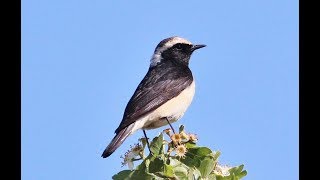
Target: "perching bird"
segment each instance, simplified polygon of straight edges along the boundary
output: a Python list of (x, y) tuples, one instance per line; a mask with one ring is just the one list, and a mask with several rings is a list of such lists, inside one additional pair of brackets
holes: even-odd
[(175, 36), (163, 40), (158, 44), (150, 61), (150, 66), (148, 72), (138, 86), (127, 105), (121, 122), (119, 126), (115, 131), (116, 134), (110, 143), (103, 152), (102, 157), (105, 158), (109, 156), (123, 143), (126, 138), (137, 130), (142, 129), (145, 135), (145, 130), (147, 130), (161, 127), (174, 122), (181, 118), (191, 103), (195, 92), (195, 82), (191, 71), (188, 66), (191, 55), (197, 49), (205, 47), (207, 45), (194, 45), (187, 40), (180, 37)]

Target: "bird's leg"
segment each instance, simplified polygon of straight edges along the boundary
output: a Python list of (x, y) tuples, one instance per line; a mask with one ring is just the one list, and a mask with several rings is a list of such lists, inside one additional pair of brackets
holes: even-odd
[(151, 149), (150, 151), (150, 146), (146, 133), (144, 129), (143, 130), (143, 131), (146, 141), (150, 154), (152, 154)]
[(168, 117), (166, 117), (166, 119), (172, 130), (175, 135), (175, 131), (168, 119)]

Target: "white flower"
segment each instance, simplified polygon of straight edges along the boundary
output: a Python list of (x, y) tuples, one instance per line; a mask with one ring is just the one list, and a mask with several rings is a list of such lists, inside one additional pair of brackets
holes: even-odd
[(185, 142), (189, 141), (189, 137), (183, 130), (181, 133), (180, 131), (180, 135), (181, 137)]
[(139, 155), (142, 150), (143, 152), (143, 150), (142, 146), (138, 143), (137, 145), (136, 143), (134, 147), (130, 146), (131, 148), (131, 150), (135, 156), (138, 156)]
[(129, 151), (125, 153), (124, 158), (122, 155), (121, 158), (123, 158), (122, 166), (128, 165), (128, 167), (131, 171), (132, 170), (134, 166), (133, 161), (133, 160), (135, 156), (135, 154), (131, 151)]
[(182, 140), (181, 137), (181, 135), (179, 134), (173, 134), (171, 137), (171, 139), (175, 145), (180, 144)]
[(190, 141), (196, 143), (198, 139), (196, 134), (189, 134), (189, 137)]
[(121, 158), (123, 158), (122, 166), (123, 166), (127, 164), (129, 169), (132, 170), (133, 170), (134, 165), (133, 161), (135, 160), (135, 157), (139, 156), (139, 155), (142, 150), (142, 148), (140, 144), (136, 144), (133, 148), (131, 145), (131, 149), (125, 153), (124, 158), (122, 155)]
[(233, 168), (232, 167), (225, 165), (221, 165), (217, 164), (213, 172), (218, 175), (224, 176), (228, 176), (230, 175), (229, 170), (229, 169)]
[(169, 128), (166, 129), (162, 131), (165, 132), (170, 138), (171, 134), (170, 136), (171, 132), (171, 129)]
[(184, 158), (187, 151), (186, 147), (183, 143), (182, 145), (178, 145), (175, 149), (176, 155), (181, 158)]

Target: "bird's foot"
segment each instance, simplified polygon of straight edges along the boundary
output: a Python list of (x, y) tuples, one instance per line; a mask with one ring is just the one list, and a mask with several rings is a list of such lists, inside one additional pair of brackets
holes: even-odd
[(172, 130), (175, 135), (175, 131), (168, 118), (167, 116), (166, 119)]

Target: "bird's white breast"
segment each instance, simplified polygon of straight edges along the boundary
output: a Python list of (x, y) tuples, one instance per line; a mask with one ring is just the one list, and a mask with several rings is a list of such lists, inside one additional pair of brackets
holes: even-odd
[(195, 82), (193, 81), (191, 85), (184, 90), (177, 96), (171, 99), (167, 102), (165, 103), (155, 110), (141, 118), (136, 121), (133, 129), (131, 134), (137, 130), (142, 128), (145, 129), (152, 129), (167, 125), (167, 120), (163, 118), (168, 117), (171, 123), (176, 121), (183, 116), (185, 112), (191, 103), (195, 93)]

